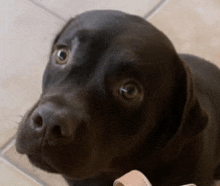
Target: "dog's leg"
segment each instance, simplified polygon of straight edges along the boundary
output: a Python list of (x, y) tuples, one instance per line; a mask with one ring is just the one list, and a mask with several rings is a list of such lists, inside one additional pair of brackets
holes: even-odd
[(214, 173), (214, 179), (216, 180), (220, 180), (220, 161), (219, 163), (216, 167)]

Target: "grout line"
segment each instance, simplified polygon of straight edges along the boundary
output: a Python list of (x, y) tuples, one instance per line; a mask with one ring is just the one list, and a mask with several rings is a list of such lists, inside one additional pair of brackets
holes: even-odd
[(51, 14), (62, 21), (66, 21), (66, 19), (57, 14), (49, 9), (38, 3), (33, 0), (29, 0), (29, 1), (38, 7)]
[(0, 149), (0, 154), (3, 154), (6, 150), (7, 152), (8, 148), (10, 148), (12, 146), (15, 141), (15, 136), (11, 137)]
[(154, 13), (158, 12), (158, 10), (169, 0), (161, 0), (154, 8), (143, 16), (144, 19), (149, 19)]
[(4, 153), (13, 146), (16, 140), (14, 136), (1, 150), (0, 153), (1, 151), (0, 157), (3, 159), (17, 170), (22, 173), (26, 175), (30, 178), (32, 179), (43, 186), (45, 186), (45, 183), (41, 180), (38, 178), (37, 178), (26, 170), (27, 169), (24, 169), (19, 165), (11, 160), (4, 156)]
[(8, 159), (3, 155), (0, 155), (0, 157), (4, 160), (6, 164), (8, 164), (14, 168), (16, 170), (21, 173), (25, 175), (30, 179), (34, 181), (42, 186), (46, 186), (46, 184), (44, 182), (30, 174), (29, 172), (23, 169), (15, 163), (12, 161)]
[[(66, 19), (59, 15), (49, 9), (38, 3), (33, 0), (29, 0), (29, 1), (38, 7), (42, 9), (56, 17), (62, 21), (66, 21)], [(158, 11), (158, 9), (160, 9), (162, 5), (166, 3), (168, 0), (161, 0), (155, 7), (143, 16), (144, 19), (149, 19), (152, 15)]]

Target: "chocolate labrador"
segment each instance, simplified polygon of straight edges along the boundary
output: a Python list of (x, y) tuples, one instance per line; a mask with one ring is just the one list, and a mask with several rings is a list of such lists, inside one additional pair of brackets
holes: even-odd
[(31, 163), (40, 168), (47, 171), (62, 174), (69, 184), (73, 186), (111, 186), (114, 180), (131, 170), (136, 169), (144, 173), (154, 186), (176, 186), (194, 182), (199, 186), (210, 186), (219, 175), (218, 165), (220, 158), (220, 71), (217, 67), (205, 60), (191, 55), (177, 54), (172, 44), (164, 34), (142, 18), (117, 11), (100, 11), (84, 12), (68, 22), (54, 40), (50, 57), (43, 78), (42, 94), (36, 104), (29, 110), (20, 123), (17, 135), (16, 147), (18, 152), (27, 155)]

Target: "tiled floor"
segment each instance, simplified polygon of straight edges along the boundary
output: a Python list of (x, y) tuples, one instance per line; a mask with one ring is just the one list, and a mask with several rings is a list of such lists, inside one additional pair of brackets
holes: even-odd
[(59, 30), (68, 18), (86, 10), (93, 9), (116, 9), (139, 15), (144, 17), (165, 33), (173, 42), (179, 52), (194, 54), (203, 57), (220, 65), (220, 0), (214, 0), (139, 0), (135, 1), (129, 0), (115, 0), (111, 1), (105, 0), (96, 0), (92, 1), (86, 0), (67, 0), (59, 1), (49, 0), (45, 1), (41, 0), (8, 0), (3, 2), (3, 0), (0, 3), (0, 56), (1, 60), (0, 77), (0, 171), (0, 186), (27, 186), (44, 185), (63, 186), (67, 185), (60, 176), (46, 173), (30, 165), (26, 157), (18, 154), (15, 150), (14, 143), (15, 135), (20, 117), (37, 99), (41, 91), (41, 80), (43, 71), (47, 62), (50, 49), (50, 45), (55, 33)]

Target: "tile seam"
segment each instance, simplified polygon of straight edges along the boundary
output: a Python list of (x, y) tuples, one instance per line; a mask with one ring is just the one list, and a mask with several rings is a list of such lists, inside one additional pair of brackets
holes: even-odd
[(36, 6), (42, 9), (48, 13), (54, 16), (60, 20), (65, 22), (66, 20), (66, 19), (52, 11), (44, 6), (38, 3), (33, 0), (27, 0), (29, 1), (35, 5)]
[(41, 180), (37, 178), (26, 170), (26, 169), (23, 168), (18, 164), (7, 158), (4, 154), (11, 146), (12, 148), (12, 144), (13, 146), (16, 140), (14, 136), (4, 147), (5, 148), (2, 148), (0, 152), (1, 152), (0, 157), (6, 161), (8, 163), (14, 167), (16, 167), (16, 171), (17, 170), (22, 173), (26, 175), (37, 182), (38, 183), (42, 185), (43, 186), (45, 186), (45, 183)]
[(0, 154), (2, 154), (10, 147), (13, 142), (14, 140), (15, 142), (15, 136), (14, 135), (6, 141), (1, 147), (0, 150)]
[(2, 154), (0, 156), (5, 162), (5, 163), (10, 165), (11, 166), (17, 171), (26, 176), (31, 180), (42, 186), (46, 186), (46, 185), (43, 181), (38, 178), (37, 178), (26, 170), (25, 170), (18, 165), (12, 161), (8, 159)]
[(155, 13), (166, 3), (167, 3), (168, 0), (161, 0), (155, 7), (143, 16), (144, 19), (148, 19)]
[[(38, 3), (33, 0), (29, 0), (29, 1), (38, 7), (51, 14), (62, 21), (66, 21), (66, 19), (52, 11), (44, 6)], [(163, 4), (169, 0), (161, 0), (155, 7), (143, 16), (144, 19), (149, 19), (154, 13), (158, 11), (158, 9), (160, 9)]]

